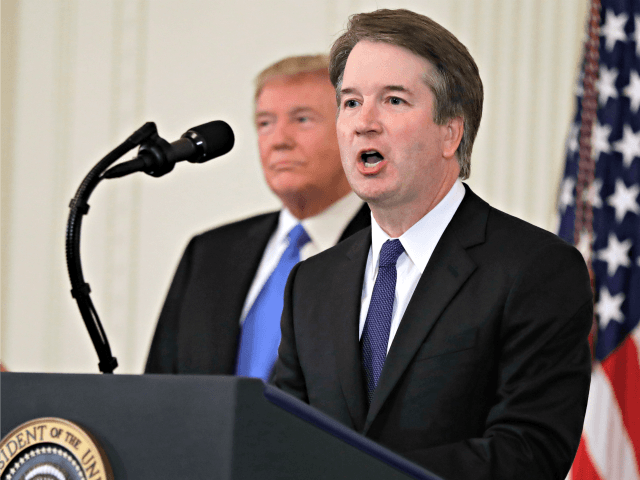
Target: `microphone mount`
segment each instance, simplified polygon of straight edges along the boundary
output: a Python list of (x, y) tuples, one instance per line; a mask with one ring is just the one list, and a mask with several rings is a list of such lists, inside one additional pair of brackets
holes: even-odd
[[(126, 140), (97, 163), (84, 179), (70, 203), (70, 212), (67, 224), (66, 237), (66, 258), (71, 287), (71, 293), (77, 304), (99, 358), (99, 370), (104, 373), (112, 373), (118, 364), (116, 359), (112, 354), (106, 335), (90, 297), (91, 290), (83, 275), (80, 256), (80, 237), (82, 218), (89, 210), (88, 199), (99, 182), (105, 178), (116, 178), (138, 171), (142, 171), (155, 177), (159, 177), (171, 171), (178, 161), (186, 160), (192, 163), (201, 163), (229, 152), (234, 145), (234, 136), (231, 127), (223, 121), (218, 120), (192, 128), (171, 144), (159, 137), (155, 123), (147, 122)], [(136, 146), (140, 146), (137, 157), (109, 168), (115, 162)]]
[(143, 170), (150, 175), (156, 177), (160, 177), (173, 170), (175, 163), (171, 158), (171, 146), (167, 141), (155, 134), (140, 146), (138, 156), (143, 159), (145, 166)]
[(126, 140), (98, 162), (83, 180), (69, 206), (70, 212), (67, 224), (65, 246), (67, 267), (71, 285), (71, 293), (77, 304), (99, 358), (99, 370), (104, 373), (112, 373), (118, 364), (116, 358), (112, 355), (108, 340), (90, 296), (91, 290), (89, 284), (85, 282), (82, 270), (80, 254), (80, 236), (83, 216), (87, 214), (89, 210), (88, 200), (94, 189), (102, 179), (103, 172), (112, 164), (132, 149), (157, 135), (156, 125), (152, 122), (147, 122)]
[(101, 177), (110, 179), (121, 177), (139, 171), (143, 171), (148, 174), (155, 177), (160, 177), (173, 170), (176, 162), (173, 158), (174, 154), (170, 144), (156, 133), (154, 133), (139, 146), (138, 155), (135, 159), (116, 165), (105, 172)]
[(141, 144), (137, 157), (119, 164), (109, 169), (103, 174), (103, 178), (115, 178), (131, 174), (135, 172), (142, 171), (154, 177), (160, 177), (171, 171), (177, 162), (186, 160), (191, 163), (203, 163), (226, 153), (234, 146), (234, 135), (230, 126), (224, 121), (217, 120), (191, 128), (180, 137), (177, 141), (170, 143), (159, 137), (156, 133), (152, 135)]

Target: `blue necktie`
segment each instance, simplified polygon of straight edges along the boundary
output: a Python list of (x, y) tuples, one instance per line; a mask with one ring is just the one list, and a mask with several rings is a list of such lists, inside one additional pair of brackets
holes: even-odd
[(236, 374), (242, 376), (257, 377), (267, 382), (277, 358), (277, 352), (281, 337), (280, 322), (283, 306), (283, 298), (286, 281), (291, 270), (300, 259), (300, 248), (306, 244), (310, 239), (302, 225), (298, 224), (288, 234), (289, 243), (277, 266), (262, 288), (258, 296), (249, 311), (241, 328), (241, 333)]
[(405, 251), (400, 240), (387, 240), (381, 247), (378, 274), (373, 290), (371, 300), (362, 335), (361, 343), (363, 362), (367, 384), (368, 400), (370, 404), (379, 380), (383, 366), (385, 361), (390, 331), (397, 275), (396, 264), (398, 257)]

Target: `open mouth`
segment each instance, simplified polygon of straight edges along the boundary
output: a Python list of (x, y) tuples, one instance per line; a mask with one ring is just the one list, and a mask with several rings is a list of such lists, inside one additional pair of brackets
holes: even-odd
[(361, 159), (364, 163), (365, 167), (371, 168), (375, 166), (385, 158), (376, 150), (369, 150), (361, 153)]

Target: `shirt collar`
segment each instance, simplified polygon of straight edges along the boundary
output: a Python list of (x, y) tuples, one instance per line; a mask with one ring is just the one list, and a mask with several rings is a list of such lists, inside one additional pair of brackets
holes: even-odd
[(296, 224), (301, 223), (309, 236), (313, 244), (321, 251), (325, 250), (337, 244), (342, 234), (352, 219), (362, 207), (364, 203), (355, 193), (351, 192), (342, 198), (317, 215), (300, 221), (287, 209), (283, 208), (280, 213), (278, 226), (274, 235), (276, 242), (285, 242), (288, 234)]
[(287, 237), (289, 233), (300, 221), (292, 215), (285, 207), (280, 212), (277, 228), (273, 235), (273, 239), (275, 240), (276, 244), (280, 244), (287, 241)]
[[(463, 199), (465, 194), (465, 189), (460, 179), (457, 180), (444, 198), (431, 210), (403, 234), (399, 238), (409, 259), (423, 272), (439, 240)], [(371, 217), (372, 235), (372, 264), (377, 268), (381, 247), (384, 242), (391, 239), (376, 222), (372, 213)]]

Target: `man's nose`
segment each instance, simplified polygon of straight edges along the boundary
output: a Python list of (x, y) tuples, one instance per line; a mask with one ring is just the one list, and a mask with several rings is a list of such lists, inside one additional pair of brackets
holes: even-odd
[(295, 143), (295, 137), (293, 131), (292, 132), (293, 126), (288, 121), (276, 122), (272, 136), (272, 148), (279, 150), (284, 149), (290, 149), (294, 147)]
[(379, 133), (381, 132), (381, 126), (378, 107), (374, 102), (365, 102), (360, 108), (356, 118), (355, 129), (356, 134), (361, 135), (365, 135)]

